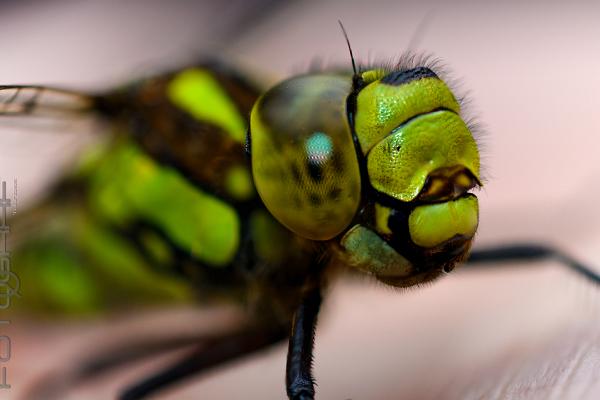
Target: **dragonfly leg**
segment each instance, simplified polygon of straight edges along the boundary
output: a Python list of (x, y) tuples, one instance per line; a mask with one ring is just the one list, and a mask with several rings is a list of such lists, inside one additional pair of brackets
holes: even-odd
[(556, 248), (548, 245), (531, 243), (515, 243), (480, 249), (473, 250), (466, 263), (478, 264), (517, 261), (529, 261), (533, 262), (545, 259), (553, 259), (558, 261), (571, 270), (595, 283), (600, 285), (600, 274), (593, 269), (583, 264)]
[(138, 343), (128, 343), (124, 346), (119, 348), (113, 349), (108, 353), (92, 358), (78, 367), (77, 376), (78, 381), (83, 381), (95, 377), (120, 366), (139, 360), (146, 357), (150, 357), (164, 352), (202, 343), (205, 338), (191, 337), (177, 337), (170, 339), (159, 339), (155, 341), (142, 341)]
[(55, 371), (45, 374), (32, 383), (26, 392), (26, 399), (61, 399), (72, 387), (83, 384), (88, 381), (130, 363), (161, 354), (170, 351), (192, 346), (202, 345), (218, 334), (204, 335), (186, 335), (145, 339), (140, 337), (134, 344), (128, 341), (102, 349), (87, 359), (77, 363), (72, 369)]
[(317, 318), (321, 302), (321, 293), (319, 287), (315, 287), (305, 294), (302, 302), (296, 311), (293, 318), (292, 330), (289, 341), (286, 372), (286, 386), (288, 397), (292, 400), (309, 400), (314, 399), (315, 392), (314, 387), (314, 379), (311, 371), (312, 367), (314, 341)]
[(286, 329), (269, 327), (253, 327), (211, 339), (204, 342), (201, 348), (187, 355), (182, 359), (163, 370), (136, 383), (125, 389), (117, 399), (123, 400), (133, 400), (142, 399), (151, 394), (184, 379), (220, 364), (265, 348), (282, 340), (287, 337)]

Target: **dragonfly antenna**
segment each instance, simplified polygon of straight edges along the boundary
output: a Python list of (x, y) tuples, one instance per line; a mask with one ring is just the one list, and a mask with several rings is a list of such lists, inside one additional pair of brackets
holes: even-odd
[(351, 59), (354, 75), (357, 75), (357, 69), (356, 67), (355, 60), (351, 46), (348, 35), (340, 19), (338, 22), (342, 31), (347, 44)]

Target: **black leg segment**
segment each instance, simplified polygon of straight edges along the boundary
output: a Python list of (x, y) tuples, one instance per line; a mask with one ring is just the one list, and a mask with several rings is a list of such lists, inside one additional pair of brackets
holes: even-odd
[(312, 375), (313, 350), (316, 325), (321, 302), (321, 292), (318, 286), (309, 290), (305, 295), (302, 302), (294, 315), (291, 334), (289, 342), (286, 371), (286, 388), (289, 399), (294, 400), (313, 400), (315, 395), (314, 384), (314, 379)]
[(514, 243), (500, 246), (474, 250), (467, 261), (469, 264), (520, 261), (536, 261), (544, 259), (553, 259), (558, 261), (573, 271), (595, 283), (600, 285), (600, 274), (596, 272), (591, 268), (583, 264), (557, 249), (551, 246), (541, 244), (529, 243)]

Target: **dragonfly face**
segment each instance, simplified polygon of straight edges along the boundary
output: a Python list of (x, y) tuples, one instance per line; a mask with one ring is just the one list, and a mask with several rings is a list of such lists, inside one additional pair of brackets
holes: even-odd
[(447, 85), (429, 68), (420, 66), (389, 71), (375, 69), (354, 75), (333, 74), (309, 75), (290, 79), (273, 88), (259, 99), (252, 113), (249, 141), (252, 155), (253, 173), (258, 192), (270, 212), (283, 224), (298, 235), (313, 240), (332, 241), (338, 244), (346, 264), (373, 275), (382, 282), (395, 286), (408, 286), (430, 280), (453, 269), (454, 265), (466, 257), (478, 224), (478, 199), (468, 191), (479, 184), (479, 155), (476, 143), (469, 128), (459, 115), (461, 108)]

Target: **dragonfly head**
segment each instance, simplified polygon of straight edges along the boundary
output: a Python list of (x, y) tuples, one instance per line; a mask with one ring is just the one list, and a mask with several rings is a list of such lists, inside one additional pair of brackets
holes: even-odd
[(265, 206), (278, 221), (299, 236), (315, 241), (328, 242), (339, 248), (345, 263), (363, 271), (390, 285), (408, 286), (431, 279), (452, 269), (455, 264), (466, 257), (478, 224), (478, 199), (468, 191), (480, 185), (478, 148), (469, 128), (460, 116), (460, 106), (446, 84), (429, 68), (418, 67), (396, 71), (369, 70), (352, 76), (344, 73), (310, 74), (289, 79), (267, 91), (257, 102), (252, 110), (247, 147), (251, 157), (253, 175), (257, 190)]
[(478, 200), (470, 191), (480, 185), (478, 148), (470, 129), (460, 116), (460, 106), (446, 84), (430, 68), (418, 67), (412, 69), (388, 72), (370, 71), (362, 74), (372, 81), (366, 82), (353, 101), (353, 129), (359, 143), (363, 162), (363, 178), (367, 180), (362, 209), (351, 229), (343, 236), (340, 243), (351, 265), (373, 275), (382, 282), (395, 286), (409, 286), (430, 280), (453, 269), (456, 264), (466, 258), (478, 225)]

